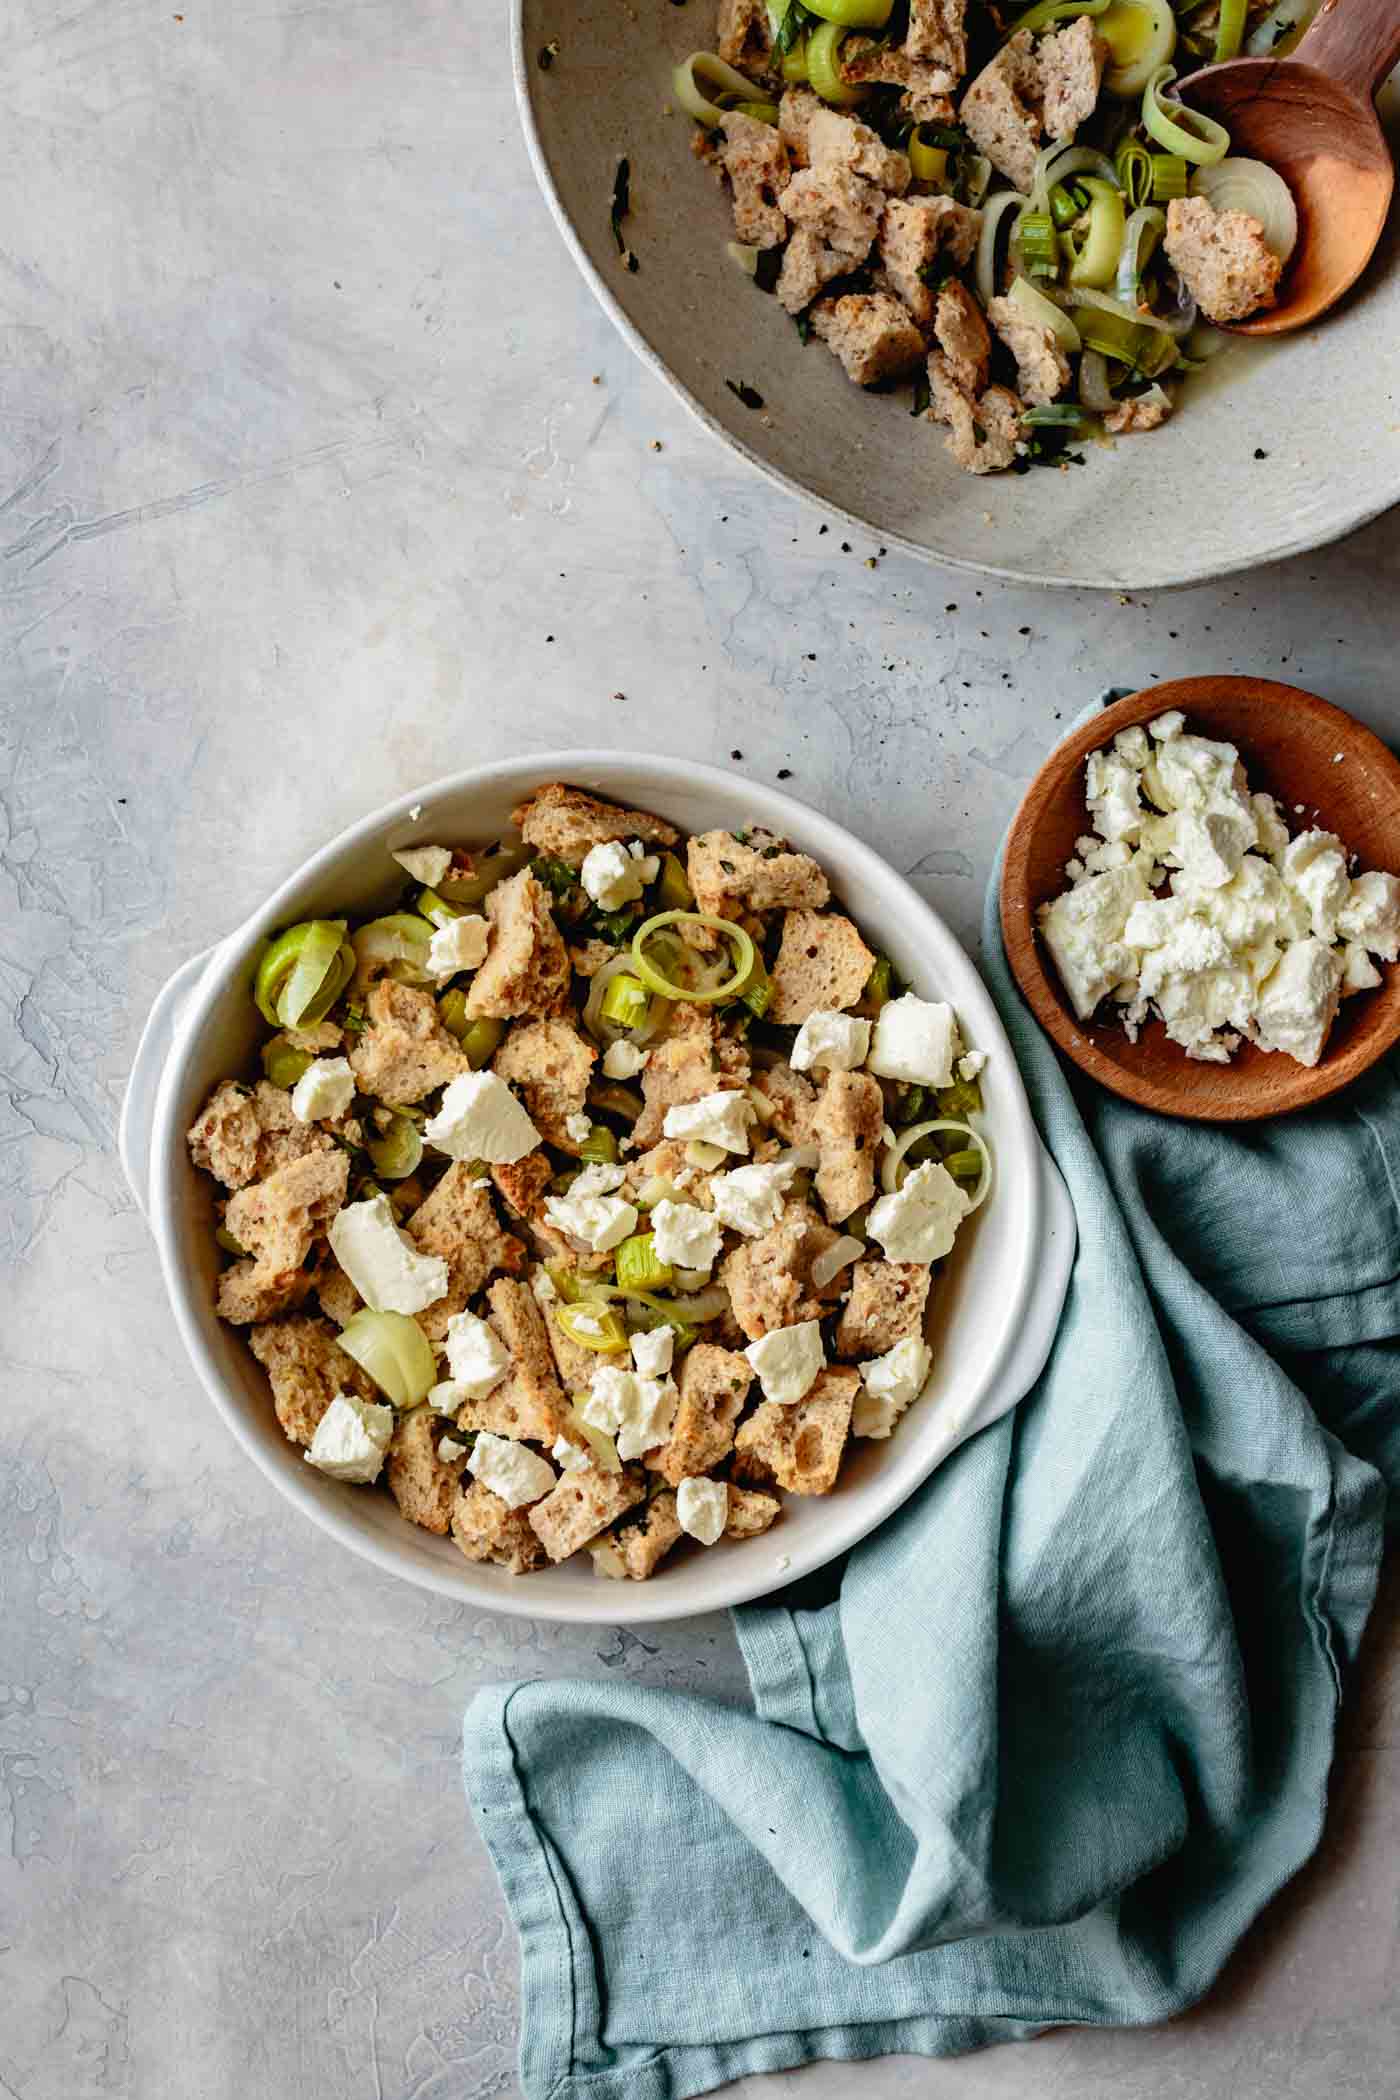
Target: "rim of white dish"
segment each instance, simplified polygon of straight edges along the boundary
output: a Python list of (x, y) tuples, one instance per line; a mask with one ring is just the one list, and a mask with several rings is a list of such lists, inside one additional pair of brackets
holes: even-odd
[(533, 97), (534, 78), (527, 57), (524, 21), (525, 0), (511, 0), (512, 63), (518, 109), (532, 168), (560, 234), (598, 302), (635, 355), (713, 437), (773, 485), (831, 518), (929, 565), (1005, 582), (1055, 590), (1176, 590), (1245, 573), (1332, 545), (1394, 508), (1400, 496), (1363, 500), (1351, 511), (1315, 531), (1305, 531), (1265, 553), (1181, 567), (1166, 577), (1048, 575), (1032, 570), (966, 559), (947, 551), (936, 552), (892, 527), (878, 526), (822, 496), (764, 458), (713, 414), (693, 393), (630, 318), (590, 258), (557, 189), (535, 117)]
[[(622, 769), (652, 779), (661, 799), (681, 778), (734, 798), (736, 776), (715, 766), (650, 754), (580, 749), (532, 753), (447, 775), (408, 791), (341, 831), (292, 872), (269, 898), (215, 948), (176, 1025), (161, 1077), (153, 1123), (150, 1220), (174, 1317), (188, 1356), (219, 1416), (274, 1488), (323, 1531), (371, 1564), (441, 1595), (511, 1616), (569, 1624), (651, 1624), (750, 1602), (817, 1572), (879, 1527), (924, 1482), (946, 1454), (931, 1445), (927, 1463), (911, 1471), (892, 1464), (877, 1474), (861, 1497), (859, 1516), (834, 1507), (832, 1525), (780, 1570), (772, 1553), (735, 1557), (734, 1575), (719, 1598), (693, 1604), (648, 1585), (607, 1586), (607, 1598), (581, 1583), (578, 1599), (535, 1601), (528, 1576), (488, 1595), (473, 1583), (471, 1562), (442, 1571), (363, 1531), (349, 1514), (273, 1462), (246, 1429), (244, 1410), (226, 1384), (205, 1343), (206, 1290), (180, 1252), (184, 1242), (175, 1226), (180, 1182), (191, 1172), (176, 1104), (186, 1059), (227, 987), (231, 970), (246, 968), (249, 950), (295, 898), (346, 853), (382, 847), (386, 831), (421, 805), (425, 829), (435, 800), (509, 780), (605, 776)], [(973, 963), (947, 925), (892, 865), (844, 826), (789, 794), (744, 778), (744, 799), (785, 830), (799, 829), (820, 858), (824, 833), (838, 842), (838, 853), (872, 884), (896, 887), (909, 918), (911, 952), (951, 951), (975, 991), (977, 1040), (995, 1056), (1010, 1084), (1011, 1101), (999, 1113), (999, 1148), (1009, 1142), (1026, 1167), (1013, 1287), (1005, 1293), (1004, 1332), (976, 1387), (959, 1396), (959, 1414), (972, 1416), (1013, 1357), (1024, 1318), (1033, 1301), (1044, 1220), (1044, 1194), (1037, 1167), (1039, 1142), (1015, 1057), (993, 1002)]]

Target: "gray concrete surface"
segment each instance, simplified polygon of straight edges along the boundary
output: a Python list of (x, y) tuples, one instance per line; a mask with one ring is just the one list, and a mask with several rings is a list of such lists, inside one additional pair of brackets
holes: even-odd
[[(175, 963), (233, 925), (316, 842), (390, 793), (475, 758), (575, 741), (654, 746), (777, 776), (872, 839), (970, 936), (996, 838), (1059, 724), (1101, 684), (1248, 667), (1308, 684), (1400, 736), (1395, 654), (1400, 521), (1247, 582), (1147, 602), (1010, 592), (840, 546), (698, 434), (613, 337), (565, 260), (518, 143), (499, 11), (433, 0), (275, 1), (251, 11), (102, 0), (66, 11), (14, 0), (0, 57), (0, 638), (0, 1415), (0, 2092), (15, 2100), (441, 2100), (514, 2093), (515, 1952), (490, 1868), (466, 1821), (455, 1770), (458, 1718), (473, 1685), (512, 1674), (609, 1673), (736, 1694), (741, 1675), (723, 1622), (580, 1634), (481, 1616), (378, 1576), (293, 1520), (215, 1422), (186, 1368), (112, 1140), (125, 1073), (147, 1004)], [(1078, 2100), (1378, 2100), (1395, 2089), (1400, 1707), (1392, 1589), (1348, 1729), (1325, 1854), (1263, 1924), (1210, 2007), (1154, 2035), (1066, 2035), (960, 2064), (823, 2068), (743, 2090), (882, 2099), (906, 2088), (959, 2100), (1074, 2092)]]

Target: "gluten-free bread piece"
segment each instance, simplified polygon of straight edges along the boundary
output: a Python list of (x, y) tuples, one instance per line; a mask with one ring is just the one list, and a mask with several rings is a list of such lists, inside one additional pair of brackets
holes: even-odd
[(874, 1165), (884, 1124), (884, 1098), (878, 1081), (866, 1073), (834, 1070), (827, 1075), (813, 1121), (814, 1134), (821, 1153), (814, 1184), (830, 1222), (838, 1225), (873, 1198), (875, 1187)]
[(663, 1139), (666, 1109), (673, 1106), (696, 1101), (711, 1093), (746, 1084), (749, 1076), (748, 1052), (735, 1038), (717, 1033), (714, 1020), (709, 1011), (681, 1001), (672, 1008), (666, 1037), (653, 1045), (640, 1082), (645, 1106), (631, 1132), (637, 1151), (648, 1151)]
[(578, 867), (595, 845), (637, 838), (663, 846), (673, 846), (678, 835), (674, 827), (649, 813), (610, 804), (564, 783), (548, 783), (512, 812), (512, 819), (526, 843), (535, 847), (540, 853)]
[(785, 249), (776, 289), (778, 301), (788, 313), (795, 315), (805, 310), (827, 285), (850, 269), (849, 260), (827, 245), (809, 228), (797, 227), (793, 231)]
[(1041, 135), (1041, 80), (1031, 31), (1018, 30), (966, 90), (960, 106), (960, 120), (977, 149), (1022, 193), (1030, 192)]
[(786, 239), (788, 227), (777, 199), (786, 186), (791, 173), (787, 150), (776, 127), (734, 110), (724, 112), (720, 121), (724, 140), (718, 155), (730, 181), (736, 234), (741, 242), (763, 248), (775, 247)]
[(597, 1051), (567, 1018), (548, 1018), (514, 1023), (493, 1059), (493, 1071), (514, 1087), (544, 1142), (577, 1157), (580, 1143), (568, 1130), (569, 1119), (582, 1113)]
[(777, 1483), (789, 1492), (806, 1495), (829, 1494), (837, 1478), (860, 1380), (856, 1370), (830, 1367), (821, 1372), (803, 1400), (790, 1407), (766, 1401), (738, 1428), (735, 1451), (752, 1453), (770, 1471)]
[(812, 1261), (834, 1243), (838, 1235), (807, 1203), (791, 1199), (775, 1227), (734, 1249), (722, 1263), (718, 1277), (729, 1293), (734, 1319), (750, 1342), (776, 1329), (825, 1315), (842, 1286), (839, 1276), (819, 1290), (811, 1282)]
[(813, 1141), (812, 1121), (818, 1100), (816, 1086), (805, 1076), (784, 1063), (767, 1068), (761, 1068), (754, 1073), (752, 1085), (768, 1105), (770, 1129), (789, 1145), (804, 1145)]
[(886, 200), (884, 192), (847, 169), (829, 166), (821, 169), (810, 167), (796, 171), (777, 200), (785, 219), (817, 236), (829, 248), (846, 259), (849, 268), (863, 261), (875, 239)]
[(772, 55), (773, 31), (766, 0), (719, 0), (716, 53), (728, 64), (741, 71), (760, 72), (765, 70)]
[(1044, 129), (1054, 141), (1067, 141), (1096, 108), (1108, 45), (1096, 32), (1092, 18), (1083, 16), (1041, 39), (1036, 52)]
[(965, 0), (910, 0), (909, 23), (905, 46), (911, 57), (924, 59), (946, 68), (960, 79), (967, 69), (966, 37), (964, 29)]
[[(259, 1288), (291, 1303), (307, 1258), (344, 1202), (348, 1183), (348, 1156), (337, 1148), (307, 1154), (270, 1174), (267, 1179), (234, 1192), (225, 1208), (225, 1228), (252, 1258), (252, 1269), (225, 1272), (216, 1308), (228, 1319), (256, 1317), (243, 1308)], [(242, 1273), (238, 1290), (243, 1304), (235, 1307), (235, 1284), (226, 1280)]]
[(829, 902), (830, 890), (826, 876), (813, 858), (788, 848), (784, 842), (763, 833), (751, 834), (743, 843), (730, 832), (717, 830), (691, 837), (687, 851), (687, 876), (699, 911), (734, 920), (745, 912), (760, 913), (774, 908), (819, 907)]
[(217, 1086), (189, 1132), (187, 1140), (195, 1166), (209, 1172), (230, 1189), (239, 1189), (310, 1153), (334, 1149), (334, 1140), (323, 1126), (299, 1122), (292, 1113), (290, 1093), (263, 1080), (251, 1089), (230, 1080)]
[(364, 1306), (357, 1288), (329, 1253), (314, 1279), (315, 1290), (323, 1313), (339, 1327), (344, 1327)]
[(554, 1361), (540, 1310), (528, 1285), (502, 1277), (492, 1284), (487, 1294), (492, 1324), (511, 1356), (511, 1367), (503, 1381), (484, 1399), (467, 1401), (458, 1412), (458, 1426), (516, 1439), (527, 1439), (549, 1446), (563, 1433), (567, 1406), (555, 1372)]
[(800, 84), (787, 87), (780, 100), (778, 129), (794, 169), (807, 166), (810, 162), (809, 129), (811, 118), (827, 107), (810, 86)]
[(851, 1273), (850, 1295), (838, 1323), (835, 1346), (838, 1356), (852, 1361), (885, 1354), (900, 1340), (921, 1334), (931, 1279), (930, 1269), (923, 1264), (889, 1262), (874, 1258), (857, 1261)]
[(398, 1418), (385, 1461), (388, 1487), (402, 1514), (414, 1523), (440, 1536), (448, 1533), (466, 1454), (447, 1462), (439, 1459), (436, 1446), (442, 1434), (431, 1406), (421, 1406)]
[(936, 350), (928, 357), (927, 370), (930, 388), (928, 419), (948, 425), (947, 448), (962, 469), (978, 475), (1005, 470), (1015, 460), (1022, 431), (1023, 404), (1015, 394), (997, 385), (988, 386), (979, 398), (973, 401), (959, 384), (955, 372), (942, 352)]
[(457, 1039), (442, 1025), (433, 997), (423, 989), (384, 977), (372, 986), (366, 1002), (367, 1024), (347, 1054), (360, 1091), (392, 1106), (411, 1105), (472, 1068)]
[(289, 1440), (309, 1447), (322, 1416), (338, 1393), (352, 1393), (367, 1401), (382, 1398), (364, 1372), (339, 1345), (333, 1326), (323, 1319), (299, 1315), (252, 1328), (248, 1338), (250, 1349), (269, 1375), (277, 1418)]
[(488, 951), (467, 992), (467, 1013), (472, 1017), (511, 1018), (523, 1016), (548, 1016), (563, 1011), (570, 1001), (571, 967), (567, 948), (554, 922), (546, 890), (528, 867), (491, 890), (485, 902), (490, 930)]
[(243, 1325), (271, 1320), (302, 1305), (319, 1279), (315, 1267), (296, 1267), (286, 1270), (266, 1269), (252, 1258), (237, 1261), (220, 1273), (216, 1290), (215, 1309), (218, 1316), (231, 1325)]
[(645, 1464), (677, 1487), (682, 1479), (710, 1472), (732, 1449), (735, 1429), (755, 1373), (742, 1355), (708, 1343), (696, 1343), (683, 1360), (678, 1381), (679, 1397), (670, 1437), (664, 1445), (646, 1455)]
[(502, 1227), (487, 1188), (474, 1185), (481, 1177), (473, 1174), (474, 1161), (454, 1161), (430, 1194), (408, 1217), (405, 1230), (420, 1252), (446, 1260), (450, 1272), (447, 1294), (415, 1317), (431, 1341), (444, 1337), (449, 1319), (462, 1312), (495, 1272), (519, 1273), (525, 1261), (525, 1243)]
[(799, 1025), (818, 1009), (844, 1011), (859, 1003), (876, 959), (852, 922), (841, 914), (789, 909), (785, 916), (779, 953), (772, 972), (772, 995), (768, 1019), (780, 1025)]
[(851, 381), (867, 387), (906, 372), (923, 357), (926, 347), (923, 336), (900, 301), (892, 293), (877, 291), (823, 299), (812, 308), (812, 330), (840, 360)]
[[(1052, 329), (1031, 317), (1009, 296), (993, 298), (986, 309), (999, 337), (1016, 359), (1020, 399), (1032, 406), (1047, 406), (1063, 392), (1070, 380), (1070, 364), (1057, 345)], [(949, 359), (959, 384), (966, 386), (966, 380)], [(977, 386), (967, 391), (978, 392)]]
[(731, 1484), (724, 1535), (728, 1539), (743, 1539), (757, 1536), (768, 1530), (780, 1512), (781, 1504), (778, 1499), (765, 1493)]
[(1218, 323), (1239, 320), (1273, 303), (1283, 263), (1267, 246), (1260, 221), (1238, 210), (1217, 211), (1205, 198), (1187, 197), (1169, 202), (1164, 247), (1169, 261), (1207, 316)]
[(990, 338), (980, 304), (960, 281), (955, 280), (942, 288), (937, 296), (934, 329), (937, 342), (958, 384), (975, 396), (985, 388), (989, 372)]
[(511, 1574), (521, 1574), (538, 1566), (544, 1557), (542, 1545), (528, 1522), (526, 1510), (513, 1510), (483, 1483), (464, 1477), (451, 1510), (451, 1536), (465, 1557), (473, 1561), (504, 1566)]
[(620, 1579), (639, 1581), (648, 1579), (665, 1556), (682, 1536), (674, 1492), (668, 1489), (652, 1497), (642, 1516), (624, 1526), (606, 1540), (597, 1541), (591, 1550), (596, 1571)]
[(617, 1474), (603, 1473), (588, 1468), (563, 1474), (552, 1491), (528, 1510), (529, 1523), (553, 1563), (567, 1558), (646, 1496), (645, 1475), (638, 1468), (625, 1468)]
[(879, 252), (890, 286), (923, 330), (933, 327), (938, 293), (928, 279), (935, 274), (941, 257), (960, 267), (970, 259), (979, 237), (982, 213), (945, 196), (890, 199), (883, 210), (879, 238)]
[(908, 189), (912, 171), (907, 155), (886, 145), (877, 133), (855, 118), (824, 107), (812, 114), (807, 125), (807, 150), (811, 166), (818, 169), (844, 169), (892, 195), (901, 195)]
[(957, 84), (951, 69), (911, 56), (907, 48), (897, 47), (876, 38), (849, 36), (841, 43), (839, 65), (842, 80), (852, 84), (871, 82), (898, 86), (903, 90), (898, 103), (900, 113), (921, 122), (953, 124), (955, 113), (951, 95)]

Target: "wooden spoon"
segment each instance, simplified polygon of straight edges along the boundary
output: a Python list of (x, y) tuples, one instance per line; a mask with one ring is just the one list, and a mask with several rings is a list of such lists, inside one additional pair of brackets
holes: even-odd
[(1371, 257), (1384, 226), (1394, 187), (1393, 158), (1373, 108), (1376, 91), (1400, 58), (1400, 0), (1324, 0), (1319, 13), (1290, 57), (1239, 58), (1201, 70), (1179, 85), (1180, 99), (1228, 127), (1232, 151), (1271, 164), (1289, 185), (1298, 208), (1299, 236), (1275, 306), (1231, 325), (1232, 331), (1260, 336), (1283, 333), (1316, 320), (1356, 281)]

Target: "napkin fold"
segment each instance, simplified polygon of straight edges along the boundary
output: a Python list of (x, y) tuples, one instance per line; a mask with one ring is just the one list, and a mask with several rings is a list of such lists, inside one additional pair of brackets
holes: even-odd
[(1389, 1488), (1400, 1485), (1400, 1072), (1393, 1061), (1322, 1108), (1282, 1121), (1225, 1128), (1169, 1122), (1118, 1101), (1064, 1070), (1013, 988), (995, 911), (999, 869), (988, 894), (983, 962), (1043, 1133), (1074, 1198), (1080, 1243), (1060, 1330), (1041, 1380), (1017, 1409), (963, 1446), (883, 1528), (801, 1593), (735, 1613), (754, 1709), (615, 1683), (511, 1684), (478, 1693), (464, 1722), (465, 1786), (512, 1908), (522, 1948), (522, 2085), (531, 2100), (670, 2100), (813, 2059), (956, 2053), (1064, 2023), (1139, 2025), (1177, 2013), (1209, 1988), (1245, 1927), (1313, 1851), (1321, 1831), (1339, 1700), (1376, 1590)]

